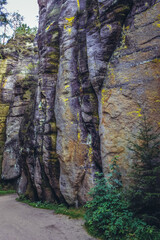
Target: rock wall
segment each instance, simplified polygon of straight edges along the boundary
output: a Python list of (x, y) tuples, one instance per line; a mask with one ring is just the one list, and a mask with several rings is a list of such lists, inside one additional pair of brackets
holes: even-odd
[[(26, 100), (22, 99), (22, 93), (17, 84), (11, 89), (15, 91), (12, 101), (8, 99), (10, 94), (3, 95), (6, 103), (11, 105), (7, 119), (6, 130), (7, 135), (3, 157), (2, 178), (7, 179), (17, 178), (19, 182), (18, 192), (25, 194), (30, 198), (54, 201), (65, 201), (71, 205), (84, 204), (88, 198), (87, 192), (94, 184), (95, 172), (108, 172), (108, 165), (112, 158), (118, 155), (119, 163), (125, 183), (127, 176), (127, 172), (133, 158), (127, 147), (129, 141), (138, 130), (138, 125), (144, 115), (151, 121), (156, 129), (160, 124), (159, 120), (160, 114), (160, 61), (159, 57), (160, 43), (160, 0), (150, 0), (143, 1), (133, 0), (60, 0), (38, 0), (40, 11), (39, 31), (37, 37), (39, 57), (38, 75), (34, 76), (36, 69), (32, 72), (27, 91), (32, 90), (32, 97)], [(1, 74), (4, 75), (6, 70), (6, 60), (2, 60)], [(19, 64), (23, 65), (32, 59), (31, 52), (27, 60), (22, 60), (23, 64), (18, 60)], [(33, 79), (38, 79), (35, 87)], [(16, 73), (17, 65), (12, 67)]]
[(1, 130), (3, 134), (1, 136), (3, 142), (1, 146), (1, 150), (0, 154), (3, 154), (2, 173), (1, 178), (5, 180), (10, 180), (18, 178), (21, 174), (20, 159), (21, 146), (20, 137), (20, 128), (22, 124), (24, 117), (25, 113), (33, 95), (35, 94), (36, 78), (36, 73), (35, 66), (37, 61), (36, 56), (38, 57), (36, 44), (34, 44), (34, 40), (35, 36), (30, 35), (30, 36), (17, 35), (15, 39), (11, 39), (6, 46), (1, 46), (1, 78), (1, 116), (3, 123)]

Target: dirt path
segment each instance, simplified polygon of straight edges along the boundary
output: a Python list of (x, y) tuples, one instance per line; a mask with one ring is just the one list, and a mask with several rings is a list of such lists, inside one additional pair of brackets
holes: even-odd
[(48, 210), (33, 208), (25, 204), (15, 201), (16, 195), (8, 195), (6, 196), (0, 196), (0, 240), (92, 240), (94, 239), (87, 234), (83, 228), (83, 224), (82, 220), (72, 220), (65, 216), (61, 215), (55, 215), (52, 210)]

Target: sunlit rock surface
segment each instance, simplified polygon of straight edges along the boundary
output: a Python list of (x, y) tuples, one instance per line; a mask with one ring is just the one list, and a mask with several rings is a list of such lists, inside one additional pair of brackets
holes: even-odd
[(88, 191), (94, 184), (96, 172), (108, 173), (108, 163), (117, 155), (124, 182), (126, 182), (127, 176), (132, 159), (132, 154), (128, 148), (128, 142), (138, 130), (138, 125), (144, 115), (151, 121), (156, 129), (160, 124), (160, 60), (159, 56), (160, 46), (160, 1), (150, 0), (146, 1), (126, 0), (67, 0), (63, 1), (49, 0), (38, 0), (40, 9), (39, 28), (36, 40), (38, 44), (38, 56), (33, 41), (27, 44), (27, 40), (23, 40), (25, 44), (23, 49), (27, 51), (16, 56), (14, 48), (10, 47), (3, 49), (3, 57), (1, 61), (0, 74), (1, 89), (0, 118), (1, 123), (0, 136), (2, 142), (0, 156), (1, 162), (3, 154), (2, 177), (7, 180), (12, 179), (18, 179), (18, 192), (25, 194), (31, 198), (52, 201), (65, 201), (71, 205), (84, 204), (88, 198)]

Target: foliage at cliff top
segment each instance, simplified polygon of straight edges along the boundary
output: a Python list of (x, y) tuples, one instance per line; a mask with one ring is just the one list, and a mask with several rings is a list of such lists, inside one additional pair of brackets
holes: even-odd
[(1, 26), (6, 23), (7, 19), (7, 13), (4, 6), (8, 3), (7, 2), (6, 0), (0, 0), (0, 26)]
[(18, 33), (19, 35), (26, 34), (30, 34), (36, 35), (37, 31), (37, 27), (31, 28), (24, 23), (24, 17), (19, 14), (19, 12), (8, 13), (5, 8), (4, 5), (8, 4), (6, 0), (0, 0), (0, 41), (2, 45), (6, 44), (8, 39), (15, 38)]
[(36, 35), (37, 33), (37, 28), (35, 28), (37, 27), (31, 28), (26, 24), (21, 24), (21, 26), (20, 26), (16, 29), (15, 33), (21, 35), (25, 34), (26, 36), (26, 34), (31, 35)]

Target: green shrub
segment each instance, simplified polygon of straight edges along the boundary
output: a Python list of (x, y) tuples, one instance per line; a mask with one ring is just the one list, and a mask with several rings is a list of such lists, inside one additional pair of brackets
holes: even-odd
[(85, 223), (89, 233), (95, 236), (103, 239), (112, 240), (148, 240), (152, 239), (156, 240), (160, 239), (160, 234), (155, 228), (148, 225), (140, 219), (134, 217), (134, 214), (128, 210), (128, 203), (124, 197), (122, 189), (122, 185), (120, 180), (120, 176), (116, 162), (118, 161), (115, 158), (110, 167), (110, 172), (107, 177), (107, 179), (104, 178), (102, 174), (97, 174), (96, 186), (91, 190), (90, 195), (92, 198), (92, 200), (87, 202), (86, 206)]

